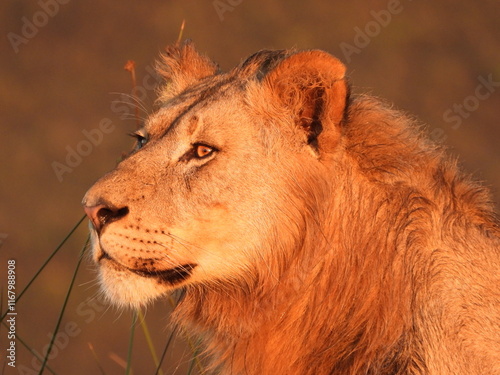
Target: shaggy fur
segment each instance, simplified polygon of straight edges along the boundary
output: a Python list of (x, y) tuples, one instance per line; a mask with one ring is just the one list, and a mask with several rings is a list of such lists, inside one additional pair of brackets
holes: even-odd
[[(197, 53), (190, 44), (169, 47), (161, 65), (168, 85), (161, 95), (162, 109), (150, 119), (141, 135), (148, 143), (88, 191), (83, 203), (94, 224), (94, 259), (99, 263), (104, 289), (114, 302), (138, 306), (175, 288), (183, 289), (183, 297), (173, 316), (174, 322), (203, 338), (213, 371), (222, 374), (359, 375), (500, 374), (500, 230), (487, 190), (460, 173), (455, 163), (425, 137), (413, 120), (370, 96), (350, 97), (343, 64), (323, 51), (260, 51), (226, 74), (219, 73), (214, 63)], [(191, 147), (212, 142), (213, 152), (206, 158), (190, 157)], [(179, 277), (166, 279), (165, 270), (174, 269)]]

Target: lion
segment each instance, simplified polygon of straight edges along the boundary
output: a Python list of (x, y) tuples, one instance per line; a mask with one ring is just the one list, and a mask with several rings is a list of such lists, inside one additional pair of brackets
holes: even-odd
[(167, 81), (160, 92), (158, 108), (136, 133), (136, 149), (87, 191), (82, 203), (91, 223), (92, 251), (103, 290), (114, 304), (138, 308), (177, 289), (183, 295), (171, 318), (176, 324), (201, 338), (213, 372), (223, 374), (285, 374), (289, 375), (356, 374), (500, 374), (500, 229), (488, 191), (459, 170), (456, 162), (439, 146), (430, 141), (416, 121), (372, 96), (351, 94), (344, 64), (324, 51), (262, 50), (226, 73), (188, 42), (169, 46), (162, 55), (158, 70)]

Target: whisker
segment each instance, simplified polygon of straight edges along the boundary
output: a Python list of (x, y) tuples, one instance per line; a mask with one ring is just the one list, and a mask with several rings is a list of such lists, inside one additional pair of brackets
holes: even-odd
[(85, 282), (83, 282), (79, 284), (78, 283), (78, 287), (81, 287), (86, 286), (90, 284), (95, 285), (98, 283), (98, 280), (94, 278), (94, 279), (89, 280)]
[[(124, 97), (130, 99), (137, 107), (138, 108), (142, 110), (143, 112), (148, 113), (148, 111), (143, 101), (137, 97), (133, 95), (125, 93), (114, 92), (110, 92), (110, 94), (121, 95), (119, 96)], [(122, 102), (125, 103), (127, 102)]]

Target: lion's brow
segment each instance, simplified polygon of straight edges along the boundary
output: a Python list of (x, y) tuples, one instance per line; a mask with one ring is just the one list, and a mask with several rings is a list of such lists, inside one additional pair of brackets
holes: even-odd
[(210, 102), (213, 97), (217, 95), (221, 96), (227, 91), (223, 88), (229, 88), (234, 81), (234, 77), (230, 77), (214, 84), (208, 84), (192, 88), (187, 90), (183, 93), (179, 94), (174, 100), (181, 100), (182, 102), (190, 102), (183, 107), (173, 119), (160, 136), (162, 138), (176, 127), (184, 116), (195, 107), (205, 102), (206, 103)]

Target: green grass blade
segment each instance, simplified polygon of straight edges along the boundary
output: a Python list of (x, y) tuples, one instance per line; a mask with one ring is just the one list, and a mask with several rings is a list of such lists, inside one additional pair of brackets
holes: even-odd
[[(22, 291), (16, 297), (16, 303), (18, 302), (34, 281), (57, 253), (71, 236), (76, 230), (83, 221), (86, 216), (84, 215), (71, 230), (68, 234), (56, 248), (45, 261), (40, 268), (31, 279)], [(3, 321), (8, 311), (8, 310), (0, 317), (0, 321)]]
[[(192, 338), (185, 332), (181, 332), (183, 335), (189, 346), (191, 350), (194, 354), (198, 352), (198, 346), (194, 344)], [(173, 309), (174, 308), (175, 308), (182, 298), (183, 297), (183, 293), (181, 293), (176, 303), (172, 295), (169, 295), (169, 296), (168, 300)], [(196, 354), (193, 358), (200, 373), (204, 373), (203, 367), (197, 355)]]
[(88, 345), (91, 352), (101, 373), (102, 375), (106, 375), (104, 370), (96, 353), (92, 344), (89, 341)]
[(127, 364), (126, 368), (125, 375), (129, 375), (132, 373), (131, 366), (133, 347), (134, 337), (135, 333), (135, 329), (137, 321), (137, 317), (138, 317), (137, 311), (134, 311), (133, 316), (130, 335), (128, 352), (127, 359)]
[(155, 365), (157, 369), (157, 374), (162, 375), (163, 375), (163, 371), (160, 369), (158, 373), (159, 364), (158, 357), (157, 357), (155, 348), (153, 343), (151, 337), (145, 318), (141, 310), (139, 310), (138, 313), (138, 317), (140, 321), (141, 327), (143, 331), (149, 349), (153, 359)]
[(73, 288), (76, 278), (79, 269), (86, 249), (90, 240), (90, 236), (88, 236), (86, 241), (80, 253), (78, 261), (71, 281), (60, 313), (50, 343), (41, 368), (38, 375), (42, 375), (46, 365), (57, 334), (65, 312), (69, 298)]
[(175, 334), (175, 328), (171, 333), (168, 339), (161, 356), (158, 366), (154, 375), (158, 375), (162, 364), (166, 355), (168, 348), (169, 348)]
[(195, 367), (198, 366), (198, 367), (200, 371), (203, 369), (201, 369), (198, 357), (199, 353), (199, 345), (193, 352), (193, 356), (187, 375), (191, 375)]

